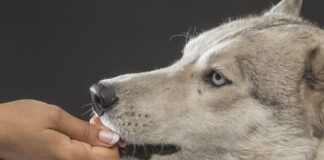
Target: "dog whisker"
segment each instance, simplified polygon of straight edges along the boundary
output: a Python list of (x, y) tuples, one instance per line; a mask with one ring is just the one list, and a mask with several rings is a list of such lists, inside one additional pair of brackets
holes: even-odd
[(91, 102), (82, 106), (81, 107), (81, 108), (85, 108), (90, 107), (92, 103)]
[(187, 38), (187, 35), (183, 33), (181, 34), (174, 34), (170, 36), (169, 40), (170, 42), (173, 38), (178, 37), (182, 37)]
[(196, 25), (193, 32), (193, 34), (189, 33), (191, 32), (191, 26), (190, 26), (187, 32), (184, 32), (180, 34), (175, 34), (170, 36), (169, 40), (170, 42), (173, 38), (178, 37), (184, 37), (186, 42), (186, 43), (192, 38), (197, 35), (195, 35), (196, 31)]
[(90, 113), (90, 117), (91, 117), (96, 113), (92, 112)]
[(191, 36), (190, 32), (191, 30), (191, 25), (188, 30), (185, 34), (186, 34), (186, 43), (187, 43)]
[(92, 108), (91, 108), (86, 111), (81, 115), (82, 117), (88, 114), (90, 114), (90, 113), (92, 110)]

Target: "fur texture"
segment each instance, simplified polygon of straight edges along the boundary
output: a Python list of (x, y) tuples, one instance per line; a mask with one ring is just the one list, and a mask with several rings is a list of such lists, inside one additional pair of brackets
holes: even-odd
[[(318, 27), (299, 17), (302, 0), (284, 0), (260, 16), (253, 16), (229, 22), (199, 35), (188, 42), (183, 51), (183, 57), (171, 66), (149, 72), (124, 75), (100, 81), (103, 85), (113, 85), (119, 100), (118, 104), (104, 114), (101, 118), (105, 124), (120, 134), (123, 139), (132, 144), (173, 144), (182, 148), (179, 152), (169, 155), (155, 155), (150, 159), (159, 160), (251, 160), (324, 160), (323, 130), (324, 82), (324, 31)], [(219, 72), (232, 82), (219, 87), (212, 84), (209, 76), (212, 71)]]

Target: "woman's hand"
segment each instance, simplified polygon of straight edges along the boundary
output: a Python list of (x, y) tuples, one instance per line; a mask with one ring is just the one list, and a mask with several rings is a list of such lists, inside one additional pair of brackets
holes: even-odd
[(0, 157), (12, 160), (95, 160), (119, 160), (119, 155), (118, 146), (114, 145), (120, 137), (108, 129), (103, 127), (98, 121), (98, 119), (94, 118), (91, 124), (76, 118), (56, 106), (33, 100), (21, 100), (8, 103), (0, 104)]

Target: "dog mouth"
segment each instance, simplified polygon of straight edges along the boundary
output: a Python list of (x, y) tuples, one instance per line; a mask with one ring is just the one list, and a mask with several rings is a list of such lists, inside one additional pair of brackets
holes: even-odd
[(150, 160), (153, 155), (158, 155), (162, 156), (171, 155), (176, 153), (180, 151), (181, 149), (179, 146), (171, 144), (145, 144), (141, 145), (133, 144), (129, 144), (123, 140), (120, 140), (118, 144), (120, 148), (120, 154), (122, 159), (134, 159), (132, 158), (143, 160)]
[[(158, 155), (163, 156), (175, 154), (181, 150), (180, 146), (173, 144), (135, 144), (127, 141), (121, 136), (119, 141), (118, 142), (119, 149), (120, 153), (122, 159), (133, 159), (144, 160), (148, 160), (154, 155)], [(105, 117), (101, 119), (104, 125), (119, 134), (117, 127), (112, 123), (111, 119), (107, 116), (105, 116)]]

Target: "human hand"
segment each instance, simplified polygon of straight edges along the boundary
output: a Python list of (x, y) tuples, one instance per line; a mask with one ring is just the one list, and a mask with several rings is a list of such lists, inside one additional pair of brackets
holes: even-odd
[(33, 100), (20, 100), (12, 102), (0, 104), (0, 157), (7, 159), (14, 160), (83, 160), (119, 160), (119, 155), (118, 146), (112, 145), (118, 141), (119, 137), (108, 129), (98, 123), (98, 119), (90, 124), (74, 117), (56, 106)]

